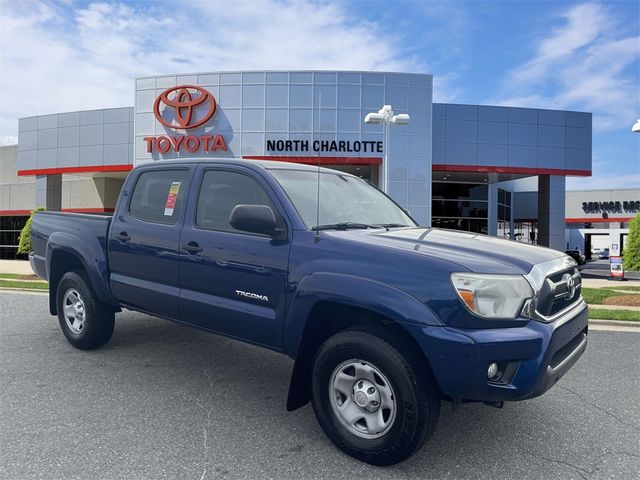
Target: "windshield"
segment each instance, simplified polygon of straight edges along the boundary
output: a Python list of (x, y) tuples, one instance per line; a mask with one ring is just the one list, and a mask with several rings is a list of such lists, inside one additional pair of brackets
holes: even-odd
[(416, 226), (415, 222), (398, 206), (380, 191), (359, 178), (336, 171), (335, 173), (324, 172), (320, 174), (320, 198), (319, 221), (317, 211), (318, 189), (318, 172), (299, 170), (273, 169), (271, 173), (281, 185), (308, 228), (315, 228), (325, 226), (349, 227), (360, 228), (371, 226)]

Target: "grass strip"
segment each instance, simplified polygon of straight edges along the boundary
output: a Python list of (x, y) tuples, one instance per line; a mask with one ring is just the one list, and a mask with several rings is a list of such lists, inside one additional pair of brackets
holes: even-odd
[(24, 276), (24, 274), (4, 273), (0, 273), (0, 279), (19, 279)]
[(624, 286), (620, 287), (611, 287), (616, 289), (614, 290), (621, 290), (633, 292), (639, 292), (640, 294), (640, 286)]
[[(603, 304), (604, 299), (611, 297), (625, 295), (625, 294), (615, 290), (620, 290), (619, 286), (614, 288), (582, 288), (581, 293), (586, 303), (590, 305), (595, 304)], [(634, 290), (629, 291), (629, 295), (633, 295), (636, 291)], [(637, 288), (635, 287), (627, 287), (630, 288)]]
[(608, 310), (593, 308), (589, 308), (589, 319), (616, 320), (634, 322), (640, 322), (640, 311), (635, 311), (619, 309), (613, 310)]
[(48, 290), (48, 283), (43, 281), (16, 281), (0, 279), (0, 288), (18, 288), (23, 289), (44, 290)]

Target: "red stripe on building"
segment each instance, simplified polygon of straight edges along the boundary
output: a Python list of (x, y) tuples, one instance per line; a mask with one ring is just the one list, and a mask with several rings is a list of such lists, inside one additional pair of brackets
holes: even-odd
[(517, 167), (505, 166), (489, 166), (467, 165), (458, 165), (432, 164), (432, 171), (462, 172), (483, 173), (521, 174), (536, 175), (584, 176), (591, 176), (591, 170), (554, 169), (544, 168)]
[(246, 156), (246, 155), (241, 158), (253, 160), (264, 160), (306, 164), (317, 165), (379, 165), (383, 162), (381, 157), (331, 157), (325, 156), (321, 157), (309, 156)]
[(22, 170), (18, 170), (17, 175), (22, 176), (44, 175), (63, 174), (85, 173), (94, 172), (127, 172), (133, 169), (133, 165), (129, 164), (123, 164), (119, 165), (105, 165), (68, 167), (40, 169)]
[(599, 217), (595, 218), (590, 218), (587, 217), (583, 218), (565, 218), (566, 223), (615, 223), (630, 222), (634, 217), (625, 217), (603, 218)]
[(29, 215), (31, 214), (31, 210), (0, 210), (0, 216), (22, 216)]
[[(62, 212), (71, 213), (113, 213), (115, 209), (111, 208), (70, 208), (68, 209), (62, 209)], [(31, 214), (31, 210), (0, 210), (0, 216), (26, 216)]]

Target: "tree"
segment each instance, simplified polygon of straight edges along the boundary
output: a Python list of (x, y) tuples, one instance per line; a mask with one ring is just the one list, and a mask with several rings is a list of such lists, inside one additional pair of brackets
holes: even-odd
[(33, 216), (36, 212), (46, 210), (42, 207), (39, 207), (32, 211), (31, 215), (25, 224), (20, 233), (19, 238), (18, 249), (18, 253), (23, 254), (29, 254), (32, 250), (31, 237), (30, 233)]
[(637, 214), (634, 219), (630, 222), (630, 226), (629, 233), (626, 240), (626, 244), (624, 250), (623, 265), (625, 270), (640, 271), (640, 214)]

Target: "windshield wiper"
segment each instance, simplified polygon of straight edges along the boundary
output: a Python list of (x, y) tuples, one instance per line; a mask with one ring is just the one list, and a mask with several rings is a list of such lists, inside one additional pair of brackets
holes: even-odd
[(409, 225), (396, 223), (388, 223), (386, 224), (375, 224), (375, 227), (384, 228), (388, 228), (386, 229), (392, 228), (405, 227), (409, 227)]
[(352, 222), (340, 222), (342, 223), (326, 224), (320, 225), (313, 227), (310, 229), (316, 231), (321, 230), (340, 230), (357, 229), (380, 228), (379, 226), (362, 223)]

